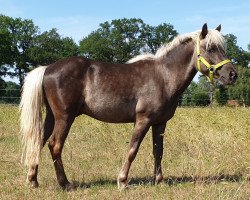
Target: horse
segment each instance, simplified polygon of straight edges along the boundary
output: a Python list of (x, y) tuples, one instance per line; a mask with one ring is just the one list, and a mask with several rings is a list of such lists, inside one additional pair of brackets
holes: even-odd
[[(188, 86), (198, 70), (211, 81), (215, 80), (225, 85), (232, 85), (236, 81), (237, 75), (236, 69), (226, 55), (225, 39), (221, 33), (221, 24), (215, 29), (209, 29), (205, 23), (201, 30), (177, 36), (173, 41), (160, 47), (155, 54), (148, 54), (136, 56), (124, 64), (120, 64), (94, 61), (80, 56), (76, 57), (65, 58), (47, 66), (41, 66), (34, 69), (26, 76), (22, 91), (20, 106), (20, 131), (22, 135), (22, 162), (28, 167), (27, 180), (31, 187), (39, 187), (37, 179), (39, 159), (42, 150), (48, 139), (48, 145), (53, 161), (58, 183), (65, 191), (74, 189), (73, 184), (69, 182), (65, 173), (61, 157), (64, 144), (72, 124), (77, 116), (84, 114), (101, 121), (112, 123), (134, 123), (134, 128), (125, 159), (117, 178), (118, 189), (126, 189), (130, 167), (136, 156), (140, 145), (149, 128), (152, 127), (152, 133), (154, 164), (154, 182), (158, 185), (163, 179), (161, 162), (163, 153), (163, 135), (167, 123), (174, 115), (178, 102), (179, 97)], [(46, 107), (46, 116), (43, 120), (42, 107)]]

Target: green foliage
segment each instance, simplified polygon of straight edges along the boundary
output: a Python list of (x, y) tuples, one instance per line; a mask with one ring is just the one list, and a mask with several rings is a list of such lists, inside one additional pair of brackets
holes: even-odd
[(140, 30), (143, 25), (143, 21), (139, 19), (130, 19), (132, 20), (124, 19), (120, 19), (118, 20), (114, 20), (113, 19), (111, 23), (107, 22), (101, 23), (99, 29), (93, 32), (87, 37), (80, 41), (80, 49), (82, 54), (92, 59), (113, 62), (126, 62), (130, 58), (131, 58), (133, 54), (138, 54), (140, 49)]
[(6, 82), (0, 79), (0, 102), (3, 103), (8, 103), (15, 104), (19, 103), (20, 95), (20, 86), (15, 83), (10, 81)]
[(89, 36), (85, 37), (81, 42), (80, 40), (80, 51), (85, 57), (90, 58), (94, 60), (99, 60), (109, 62), (113, 61), (113, 57), (114, 57), (111, 46), (109, 45), (109, 41), (107, 38), (102, 36), (102, 34), (98, 31), (94, 31), (96, 32), (92, 32)]
[(206, 77), (202, 76), (201, 76), (198, 83), (192, 82), (191, 83), (184, 93), (182, 97), (182, 100), (181, 105), (184, 106), (206, 106), (210, 104), (211, 103), (210, 96), (211, 87), (213, 87), (206, 81)]
[(227, 54), (230, 59), (232, 59), (233, 63), (237, 65), (240, 65), (244, 67), (248, 67), (250, 60), (250, 53), (245, 51), (240, 47), (237, 44), (237, 37), (232, 34), (226, 34), (225, 37), (227, 45)]
[(149, 52), (155, 54), (158, 49), (165, 43), (167, 43), (173, 40), (174, 37), (178, 34), (173, 25), (165, 23), (155, 26), (145, 25), (142, 31), (142, 36), (144, 43), (144, 50), (145, 52)]
[(0, 97), (4, 96), (5, 92), (5, 90), (4, 90), (6, 86), (6, 84), (4, 80), (0, 77)]
[(238, 78), (236, 83), (233, 87), (229, 87), (228, 90), (229, 99), (233, 99), (238, 101), (241, 105), (248, 106), (250, 106), (250, 69), (244, 67), (238, 66), (237, 68), (238, 74)]
[[(123, 63), (137, 55), (146, 52), (155, 53), (160, 46), (164, 43), (169, 42), (178, 34), (172, 24), (164, 23), (154, 27), (144, 23), (142, 19), (137, 18), (112, 20), (111, 22), (107, 22), (101, 23), (99, 28), (80, 41), (80, 48), (70, 37), (63, 37), (54, 29), (40, 33), (39, 27), (34, 24), (32, 20), (11, 17), (0, 15), (0, 78), (1, 88), (5, 88), (6, 84), (2, 78), (7, 75), (18, 78), (22, 86), (25, 74), (38, 65), (47, 65), (54, 62), (59, 59), (66, 57), (79, 55), (79, 53), (89, 58), (102, 61)], [(249, 105), (249, 79), (250, 43), (247, 52), (237, 45), (237, 37), (232, 34), (225, 35), (227, 46), (227, 51), (228, 57), (232, 59), (233, 63), (243, 67), (238, 67), (239, 77), (235, 86), (227, 89), (219, 86), (212, 86), (207, 82), (205, 78), (201, 78), (196, 86), (193, 82), (182, 97), (181, 101), (182, 105), (206, 105), (214, 102), (213, 98), (214, 94), (218, 104), (224, 105), (227, 99), (235, 99), (244, 105)]]
[(196, 91), (198, 86), (197, 83), (196, 84), (193, 80), (191, 83), (185, 91), (180, 100), (180, 102), (181, 100), (180, 105), (185, 106), (192, 106), (192, 94)]
[[(11, 60), (12, 55), (11, 46), (11, 38), (9, 32), (8, 33), (7, 29), (0, 27), (0, 75), (4, 75), (5, 74), (7, 70), (6, 66), (1, 66), (4, 64), (11, 64), (12, 58)], [(0, 17), (1, 19), (1, 15)]]
[(208, 106), (210, 103), (210, 99), (208, 93), (205, 93), (207, 92), (197, 90), (193, 95), (192, 93), (192, 102), (193, 106)]
[(0, 15), (0, 75), (3, 76), (9, 75), (13, 77), (18, 77), (20, 85), (23, 85), (24, 76), (34, 67), (38, 65), (43, 65), (52, 63), (61, 58), (66, 57), (78, 55), (78, 47), (72, 39), (67, 37), (63, 38), (57, 32), (55, 28), (47, 32), (40, 34), (39, 31), (39, 27), (35, 26), (32, 20), (24, 20), (20, 18), (12, 18), (4, 15)]
[(92, 59), (104, 61), (123, 63), (127, 61), (134, 56), (139, 54), (144, 51), (155, 53), (155, 52), (164, 42), (168, 42), (173, 39), (173, 37), (177, 35), (177, 31), (175, 31), (172, 25), (165, 23), (155, 27), (145, 24), (143, 20), (134, 18), (130, 19), (123, 18), (125, 19), (114, 20), (113, 19), (111, 23), (107, 22), (101, 23), (99, 29), (93, 32), (88, 36), (84, 38), (80, 42), (80, 50), (83, 55)]
[(228, 98), (228, 94), (227, 90), (223, 85), (219, 85), (215, 91), (215, 97), (216, 101), (218, 104), (219, 105), (226, 105), (227, 103)]
[(33, 24), (32, 20), (23, 20), (20, 18), (12, 18), (4, 15), (0, 15), (0, 29), (2, 34), (4, 34), (4, 39), (7, 50), (4, 56), (1, 60), (1, 66), (8, 64), (12, 71), (7, 73), (13, 76), (17, 76), (21, 85), (23, 83), (24, 75), (29, 71), (30, 59), (28, 54), (28, 50), (32, 44), (33, 37), (38, 33), (38, 27)]
[(51, 29), (53, 30), (43, 32), (43, 33), (34, 37), (32, 46), (29, 50), (29, 54), (31, 61), (35, 66), (38, 65), (47, 65), (52, 63), (58, 60), (59, 59), (66, 57), (74, 56), (78, 55), (78, 47), (72, 38), (67, 37), (63, 38), (58, 34), (56, 29)]

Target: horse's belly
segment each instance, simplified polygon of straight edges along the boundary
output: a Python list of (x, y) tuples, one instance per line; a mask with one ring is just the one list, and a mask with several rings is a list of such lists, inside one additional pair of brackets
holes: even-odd
[(122, 123), (133, 122), (135, 118), (135, 103), (132, 101), (125, 100), (113, 98), (102, 98), (96, 99), (92, 98), (90, 99), (85, 101), (84, 109), (84, 113), (94, 118), (105, 122), (116, 123)]

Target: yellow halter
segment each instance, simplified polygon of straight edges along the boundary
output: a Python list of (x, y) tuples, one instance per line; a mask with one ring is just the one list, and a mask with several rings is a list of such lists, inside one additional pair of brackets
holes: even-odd
[(200, 49), (200, 40), (198, 35), (196, 46), (197, 53), (198, 57), (197, 62), (197, 66), (198, 72), (199, 70), (202, 74), (201, 69), (201, 62), (206, 66), (209, 71), (209, 75), (207, 76), (206, 76), (209, 81), (209, 82), (213, 82), (214, 74), (215, 71), (219, 68), (226, 64), (231, 62), (231, 60), (227, 59), (222, 61), (215, 65), (212, 65), (207, 62), (205, 58), (201, 56)]

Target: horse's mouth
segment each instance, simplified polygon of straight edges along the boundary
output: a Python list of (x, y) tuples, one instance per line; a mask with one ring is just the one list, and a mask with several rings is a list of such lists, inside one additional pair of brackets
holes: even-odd
[(219, 78), (217, 80), (219, 84), (224, 85), (231, 85), (235, 84), (236, 80), (234, 79), (225, 78), (224, 76), (219, 76)]

